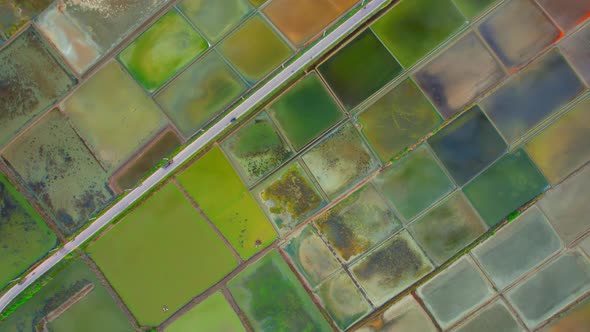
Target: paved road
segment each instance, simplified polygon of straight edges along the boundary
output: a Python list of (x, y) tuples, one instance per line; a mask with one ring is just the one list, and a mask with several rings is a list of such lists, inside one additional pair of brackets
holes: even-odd
[(306, 52), (298, 59), (286, 67), (271, 80), (259, 89), (247, 99), (174, 157), (174, 162), (165, 169), (159, 169), (136, 188), (92, 223), (74, 239), (69, 242), (40, 264), (28, 274), (25, 280), (9, 289), (0, 299), (0, 312), (5, 309), (11, 301), (37, 279), (49, 270), (80, 245), (89, 239), (129, 206), (153, 187), (165, 177), (172, 173), (179, 166), (186, 161), (231, 124), (231, 118), (238, 118), (249, 111), (252, 107), (262, 101), (280, 86), (286, 82), (293, 74), (305, 68), (313, 60), (322, 54), (341, 38), (346, 35), (368, 18), (389, 0), (373, 0)]

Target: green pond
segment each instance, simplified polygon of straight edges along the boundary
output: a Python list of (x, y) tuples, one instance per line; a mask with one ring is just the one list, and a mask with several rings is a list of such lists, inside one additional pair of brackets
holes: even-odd
[(275, 120), (295, 149), (299, 150), (322, 133), (331, 127), (340, 120), (344, 118), (344, 115), (337, 103), (315, 72), (314, 72), (295, 84), (290, 88), (268, 107), (270, 116)]
[(351, 271), (365, 291), (368, 296), (374, 304), (380, 305), (405, 289), (433, 270), (433, 266), (428, 258), (412, 238), (405, 230), (398, 234), (383, 243), (373, 251), (353, 264)]
[(369, 148), (364, 142), (354, 126), (349, 121), (326, 137), (302, 156), (303, 160), (324, 191), (331, 200), (353, 186), (373, 172), (379, 167), (379, 162), (373, 155)]
[(33, 208), (8, 180), (4, 175), (0, 173), (0, 290), (4, 288), (9, 282), (17, 277), (34, 263), (45, 256), (50, 249), (57, 245), (57, 237)]
[(301, 284), (277, 251), (273, 251), (249, 266), (228, 283), (228, 287), (234, 298), (256, 331), (332, 331), (331, 327), (325, 320)]
[(173, 9), (163, 16), (119, 54), (119, 58), (135, 79), (148, 91), (154, 91), (192, 60), (205, 51), (208, 47), (207, 41), (185, 20), (179, 12)]
[(318, 228), (331, 245), (344, 261), (349, 261), (362, 254), (378, 243), (384, 240), (401, 227), (401, 223), (386, 202), (370, 183), (343, 200), (314, 220)]
[(62, 109), (84, 140), (102, 162), (106, 169), (111, 172), (118, 168), (168, 125), (168, 120), (153, 101), (139, 85), (134, 81), (117, 61), (112, 60), (103, 67), (86, 81), (70, 96), (63, 102)]
[(207, 39), (213, 43), (221, 39), (243, 19), (249, 14), (252, 10), (247, 0), (218, 0), (214, 1), (202, 0), (183, 0), (178, 3), (179, 7), (186, 16)]
[(266, 113), (262, 112), (233, 134), (225, 141), (221, 145), (223, 149), (235, 166), (237, 171), (248, 185), (252, 185), (258, 180), (271, 172), (288, 159), (292, 155), (292, 151), (281, 137)]
[(441, 265), (484, 233), (488, 228), (479, 217), (468, 201), (461, 192), (455, 192), (442, 202), (410, 225), (409, 229), (416, 240), (422, 247), (435, 264)]
[(79, 136), (59, 110), (55, 109), (47, 114), (29, 130), (22, 135), (5, 149), (2, 156), (17, 173), (33, 192), (37, 198), (56, 218), (57, 223), (66, 234), (72, 234), (86, 223), (87, 219), (102, 209), (114, 197), (111, 191), (107, 186), (107, 174)]
[(421, 58), (448, 38), (467, 22), (452, 0), (404, 0), (396, 4), (392, 9), (373, 24), (372, 28), (375, 33), (391, 51), (401, 64), (407, 68), (413, 65)]
[(286, 253), (297, 270), (305, 279), (312, 288), (316, 288), (320, 284), (341, 268), (341, 265), (317, 232), (313, 226), (309, 224), (299, 230), (294, 232), (281, 248)]
[(119, 190), (131, 189), (159, 163), (162, 162), (165, 157), (168, 156), (178, 148), (180, 147), (182, 142), (174, 132), (170, 130), (165, 132), (154, 140), (134, 159), (114, 176), (114, 181)]
[(203, 332), (246, 332), (237, 315), (234, 311), (221, 292), (217, 292), (212, 295), (184, 314), (165, 329), (166, 332), (184, 332), (188, 331)]
[(199, 206), (243, 259), (248, 259), (269, 245), (276, 239), (277, 235), (271, 223), (232, 167), (219, 147), (215, 147), (191, 165), (185, 170), (177, 175), (177, 179), (180, 184)]
[(247, 85), (239, 76), (215, 51), (211, 51), (192, 65), (156, 95), (155, 99), (185, 137), (190, 137), (225, 109), (247, 89)]
[(373, 180), (376, 186), (381, 192), (395, 207), (407, 222), (438, 200), (450, 192), (455, 186), (451, 180), (446, 174), (426, 145), (421, 145), (406, 156), (384, 170)]
[(327, 60), (319, 66), (319, 71), (337, 96), (348, 110), (352, 109), (376, 92), (402, 72), (401, 66), (383, 45), (371, 30), (365, 30)]
[(288, 45), (260, 15), (256, 15), (243, 24), (238, 30), (234, 32), (222, 41), (218, 47), (220, 52), (243, 76), (249, 83), (254, 83), (263, 78), (286, 60), (294, 52)]
[(373, 309), (357, 287), (349, 275), (345, 271), (341, 270), (336, 275), (325, 282), (319, 287), (315, 293), (319, 296), (324, 307), (330, 316), (341, 330), (345, 330)]
[(284, 167), (274, 175), (259, 186), (256, 191), (256, 195), (265, 211), (273, 222), (281, 235), (283, 235), (298, 225), (306, 218), (318, 210), (326, 204), (318, 190), (305, 171), (297, 161)]
[(358, 122), (362, 127), (362, 132), (384, 163), (401, 152), (406, 148), (414, 144), (421, 138), (437, 127), (442, 121), (441, 117), (412, 80), (408, 78), (382, 96), (373, 104), (358, 115)]
[(118, 44), (133, 31), (141, 25), (168, 1), (164, 0), (116, 0), (80, 1), (57, 1), (36, 20), (39, 27), (62, 55), (78, 73), (83, 74), (89, 69), (104, 55)]
[(542, 193), (549, 188), (549, 183), (531, 160), (522, 148), (505, 155), (464, 187), (464, 191), (471, 202), (488, 225), (492, 228), (512, 212)]
[(72, 261), (59, 263), (58, 269), (53, 269), (48, 273), (52, 276), (36, 294), (22, 305), (5, 320), (0, 323), (0, 332), (9, 332), (35, 331), (35, 327), (39, 325), (44, 318), (69, 300), (85, 287), (93, 287), (90, 292), (46, 325), (49, 331), (77, 331), (100, 332), (108, 331), (127, 332), (135, 331), (133, 327), (105, 287), (87, 264), (79, 258)]
[(25, 24), (32, 18), (40, 13), (53, 2), (50, 0), (38, 0), (34, 1), (14, 0), (3, 0), (0, 4), (0, 46), (3, 39), (8, 40), (19, 28)]
[[(215, 284), (238, 266), (238, 259), (217, 233), (175, 184), (169, 181), (165, 186), (147, 199), (88, 247), (89, 256), (93, 259), (134, 316), (142, 325), (153, 326), (161, 323), (193, 298)], [(174, 275), (174, 282), (169, 283), (170, 275)], [(162, 306), (166, 306), (170, 310), (162, 310)], [(216, 254), (204, 254), (208, 252)]]
[(42, 40), (33, 28), (29, 28), (0, 51), (0, 85), (2, 89), (0, 93), (0, 147), (5, 144), (30, 121), (46, 110), (56, 101), (72, 88), (76, 82), (66, 71), (47, 48)]
[(467, 18), (472, 19), (479, 15), (488, 8), (492, 6), (498, 0), (452, 0), (456, 5)]

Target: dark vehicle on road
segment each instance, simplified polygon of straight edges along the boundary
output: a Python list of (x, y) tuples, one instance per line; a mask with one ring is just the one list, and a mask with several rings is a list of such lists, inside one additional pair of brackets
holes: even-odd
[(165, 169), (169, 167), (173, 162), (173, 159), (171, 158), (169, 159), (168, 159), (164, 165), (162, 167)]

